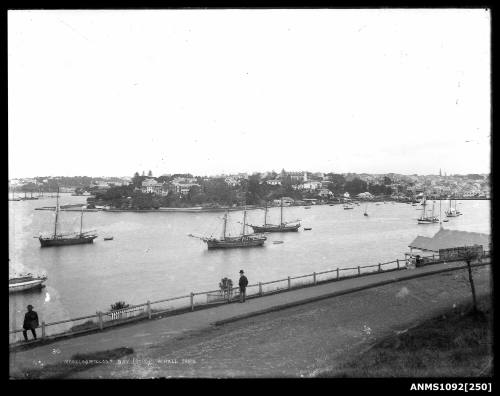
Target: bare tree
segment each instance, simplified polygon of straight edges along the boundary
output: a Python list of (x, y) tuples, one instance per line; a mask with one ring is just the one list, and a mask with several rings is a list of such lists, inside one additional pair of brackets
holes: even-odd
[(474, 314), (478, 313), (476, 294), (475, 289), (474, 282), (472, 274), (471, 261), (477, 258), (478, 258), (478, 253), (472, 249), (468, 249), (466, 248), (461, 255), (462, 258), (466, 261), (468, 270), (469, 280), (472, 295), (473, 303), (473, 310)]

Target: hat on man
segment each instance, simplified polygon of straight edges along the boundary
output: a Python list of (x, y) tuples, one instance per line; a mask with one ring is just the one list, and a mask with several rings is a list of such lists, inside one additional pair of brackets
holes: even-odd
[(240, 270), (239, 273), (242, 274), (245, 272), (242, 270)]

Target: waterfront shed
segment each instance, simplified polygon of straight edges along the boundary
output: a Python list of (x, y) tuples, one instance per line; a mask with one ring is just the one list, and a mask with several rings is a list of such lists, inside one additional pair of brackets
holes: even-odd
[(480, 233), (457, 230), (452, 230), (441, 228), (433, 237), (417, 236), (408, 246), (410, 249), (410, 254), (405, 254), (414, 257), (413, 249), (430, 254), (441, 253), (447, 250), (464, 247), (480, 246), (482, 250), (491, 250), (491, 240), (489, 234)]

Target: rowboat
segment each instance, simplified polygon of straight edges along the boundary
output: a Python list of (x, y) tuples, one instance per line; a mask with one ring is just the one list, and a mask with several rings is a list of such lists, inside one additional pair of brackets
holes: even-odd
[(16, 277), (9, 279), (9, 293), (17, 292), (22, 291), (28, 290), (36, 288), (41, 288), (45, 285), (42, 285), (48, 277), (44, 276), (38, 276), (36, 277), (28, 273), (29, 274), (20, 275)]

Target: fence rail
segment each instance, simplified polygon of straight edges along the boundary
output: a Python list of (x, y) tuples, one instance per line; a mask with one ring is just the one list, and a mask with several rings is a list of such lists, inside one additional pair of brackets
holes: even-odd
[[(239, 287), (234, 287), (230, 290), (215, 290), (192, 293), (186, 295), (174, 297), (133, 305), (122, 309), (103, 312), (98, 311), (96, 314), (47, 323), (41, 322), (42, 339), (47, 338), (47, 327), (74, 324), (71, 328), (52, 332), (51, 337), (73, 334), (84, 332), (99, 330), (133, 320), (138, 320), (147, 316), (150, 320), (154, 315), (167, 312), (184, 312), (188, 309), (192, 311), (197, 307), (228, 303), (238, 299), (240, 292)], [(247, 290), (247, 296), (251, 298), (277, 293), (292, 289), (311, 286), (321, 283), (331, 282), (346, 279), (408, 268), (408, 258), (381, 263), (354, 267), (339, 268), (302, 275), (248, 285)], [(423, 266), (444, 262), (435, 254), (421, 257)], [(176, 302), (180, 300), (186, 300), (183, 304), (152, 309), (152, 305)], [(490, 258), (490, 251), (484, 251), (482, 256), (478, 258), (479, 262), (484, 258)], [(10, 335), (21, 333), (23, 329), (9, 330)], [(273, 285), (278, 283), (285, 283), (275, 288), (265, 288), (269, 285)], [(206, 296), (203, 300), (194, 301), (196, 296)], [(364, 269), (377, 267), (377, 271), (363, 271)], [(445, 262), (465, 261), (458, 258), (449, 260)], [(11, 339), (9, 343), (15, 343), (21, 339)], [(303, 282), (291, 282), (299, 279), (307, 279)], [(73, 323), (87, 319), (86, 322), (78, 324)], [(322, 277), (322, 275), (333, 274), (333, 276)], [(357, 271), (353, 273), (345, 275), (349, 271)], [(391, 264), (397, 264), (390, 267), (386, 267)]]

